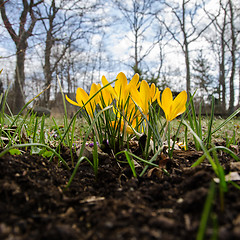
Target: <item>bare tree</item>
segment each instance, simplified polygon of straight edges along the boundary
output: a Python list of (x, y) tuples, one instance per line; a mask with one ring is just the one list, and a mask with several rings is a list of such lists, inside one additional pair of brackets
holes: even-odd
[(4, 25), (12, 39), (16, 47), (16, 60), (15, 79), (13, 89), (14, 93), (13, 98), (14, 96), (12, 110), (15, 114), (19, 112), (24, 105), (25, 99), (24, 93), (25, 79), (24, 65), (25, 61), (26, 51), (28, 47), (28, 40), (32, 35), (34, 27), (37, 21), (34, 10), (37, 5), (41, 4), (44, 0), (22, 0), (22, 3), (18, 2), (22, 8), (19, 20), (18, 27), (14, 27), (13, 21), (15, 21), (15, 16), (12, 16), (10, 8), (13, 7), (11, 1), (0, 0), (0, 5), (1, 15)]
[(238, 73), (239, 77), (238, 75), (239, 79), (239, 93), (238, 91), (239, 97), (238, 102), (238, 106), (240, 106), (240, 65), (238, 68)]
[[(55, 69), (56, 65), (55, 63), (53, 67), (51, 65), (51, 52), (54, 42), (54, 29), (56, 25), (55, 25), (54, 21), (59, 8), (56, 7), (55, 0), (52, 0), (50, 5), (49, 8), (45, 2), (43, 7), (45, 11), (47, 16), (45, 20), (44, 16), (43, 18), (40, 10), (38, 10), (39, 17), (41, 18), (44, 28), (46, 32), (45, 48), (44, 55), (44, 67), (43, 65), (45, 80), (45, 87), (47, 87), (51, 84), (52, 80), (52, 74)], [(44, 93), (44, 104), (47, 108), (50, 96), (50, 88), (48, 88)]]
[(164, 0), (163, 3), (165, 7), (164, 10), (166, 14), (168, 10), (172, 18), (172, 21), (169, 21), (169, 18), (164, 14), (163, 14), (162, 10), (156, 14), (156, 18), (158, 19), (161, 24), (163, 24), (173, 40), (175, 40), (180, 47), (184, 55), (185, 60), (186, 72), (186, 88), (188, 93), (190, 92), (191, 88), (190, 89), (191, 81), (191, 68), (190, 53), (189, 46), (198, 39), (199, 39), (203, 32), (212, 24), (213, 20), (209, 21), (208, 23), (202, 24), (204, 17), (203, 15), (200, 19), (198, 16), (198, 11), (203, 7), (195, 1), (187, 0), (182, 0), (181, 3), (178, 1), (168, 1)]
[(133, 41), (134, 54), (130, 57), (135, 61), (131, 66), (135, 73), (143, 74), (142, 67), (141, 65), (145, 59), (159, 42), (159, 36), (155, 39), (151, 39), (152, 44), (147, 47), (143, 48), (144, 40), (146, 40), (149, 29), (152, 28), (153, 23), (155, 19), (153, 13), (152, 15), (153, 9), (153, 4), (157, 1), (153, 0), (135, 0), (127, 1), (117, 0), (113, 0), (114, 4), (117, 6), (124, 18), (127, 22), (133, 36)]
[(230, 93), (229, 104), (229, 112), (232, 112), (234, 108), (235, 92), (234, 87), (234, 83), (236, 68), (237, 61), (236, 57), (237, 51), (237, 39), (240, 33), (236, 30), (235, 25), (236, 18), (235, 16), (236, 8), (231, 0), (225, 0), (227, 1), (220, 0), (219, 3), (221, 14), (217, 17), (209, 11), (205, 10), (209, 18), (212, 20), (214, 19), (214, 35), (209, 34), (205, 37), (211, 44), (213, 51), (218, 54), (219, 72), (219, 98), (224, 112), (226, 109), (226, 105), (227, 96), (226, 91), (228, 78), (229, 80), (229, 89)]
[[(67, 1), (63, 0), (57, 1), (51, 0), (50, 4), (46, 2), (44, 5), (38, 8), (38, 14), (44, 28), (46, 36), (45, 41), (44, 62), (43, 66), (45, 79), (45, 87), (51, 84), (54, 73), (56, 74), (57, 68), (61, 61), (65, 63), (64, 72), (65, 72), (68, 85), (68, 89), (70, 92), (73, 72), (72, 71), (74, 62), (72, 57), (81, 54), (82, 48), (77, 47), (77, 44), (82, 45), (79, 41), (88, 39), (90, 35), (96, 33), (102, 25), (99, 15), (91, 14), (102, 6), (100, 2), (94, 1), (87, 4), (80, 0), (71, 0)], [(51, 88), (45, 91), (43, 105), (48, 106)], [(79, 52), (76, 54), (73, 52)], [(71, 51), (72, 55), (69, 54)]]
[(230, 28), (230, 32), (231, 40), (230, 47), (231, 63), (231, 71), (229, 80), (230, 94), (229, 109), (229, 113), (232, 113), (234, 110), (234, 104), (235, 96), (234, 83), (236, 68), (236, 49), (237, 51), (236, 42), (236, 36), (234, 11), (233, 7), (234, 8), (233, 4), (231, 0), (228, 0), (229, 8), (229, 14)]

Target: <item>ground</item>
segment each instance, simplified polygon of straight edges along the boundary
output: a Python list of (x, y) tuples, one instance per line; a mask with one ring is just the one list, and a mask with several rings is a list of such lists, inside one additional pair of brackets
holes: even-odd
[[(87, 162), (81, 164), (71, 185), (66, 191), (65, 187), (73, 169), (69, 171), (55, 160), (51, 162), (45, 158), (27, 153), (18, 156), (6, 155), (0, 160), (0, 239), (17, 240), (49, 239), (116, 240), (147, 240), (154, 239), (177, 240), (196, 239), (205, 201), (207, 197), (210, 184), (216, 177), (210, 165), (206, 160), (198, 167), (191, 168), (192, 163), (203, 153), (193, 150), (187, 151), (176, 151), (171, 159), (166, 158), (164, 163), (160, 162), (167, 170), (170, 175), (164, 174), (156, 169), (147, 172), (143, 177), (133, 178), (132, 173), (127, 164), (117, 162), (111, 155), (100, 158), (98, 176), (96, 180), (92, 169)], [(236, 189), (232, 184), (228, 184), (228, 191), (224, 193), (224, 204), (221, 209), (219, 193), (219, 186), (215, 182), (215, 196), (204, 239), (209, 239), (217, 233), (217, 239), (240, 239), (240, 190)], [(230, 172), (239, 172), (240, 164), (224, 153), (219, 153), (219, 159), (224, 168), (226, 174)], [(67, 151), (62, 153), (64, 158), (70, 163), (70, 156)], [(141, 171), (140, 167), (136, 170)]]

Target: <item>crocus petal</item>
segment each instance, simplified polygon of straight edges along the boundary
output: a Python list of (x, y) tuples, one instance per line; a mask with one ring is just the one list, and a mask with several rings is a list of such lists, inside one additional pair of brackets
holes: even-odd
[(171, 120), (178, 116), (184, 112), (185, 112), (186, 108), (187, 95), (186, 91), (182, 91), (182, 92), (178, 94), (178, 95), (174, 100), (172, 104), (172, 111), (171, 118), (172, 118)]
[(152, 83), (150, 89), (150, 95), (151, 99), (153, 99), (156, 93), (156, 88), (154, 83)]
[(82, 88), (78, 88), (77, 91), (76, 96), (77, 104), (78, 102), (79, 106), (83, 106), (83, 104), (84, 104), (89, 100), (89, 96), (88, 95)]
[[(149, 111), (149, 107), (151, 103), (155, 101), (159, 96), (160, 92), (159, 91), (156, 87), (155, 84), (152, 84), (150, 88), (148, 84), (145, 80), (142, 80), (140, 84), (139, 92), (138, 90), (133, 88), (133, 89), (129, 90), (131, 91), (131, 95), (137, 106), (140, 108), (144, 115), (147, 115)], [(160, 103), (160, 98), (159, 101)]]
[(128, 125), (127, 124), (126, 132), (129, 134), (134, 134), (134, 132), (130, 126)]
[(141, 100), (139, 90), (138, 92), (139, 80), (139, 75), (136, 73), (131, 80), (127, 86), (127, 89), (126, 93), (127, 95), (124, 97), (128, 97), (128, 93), (129, 95), (130, 93), (132, 97), (138, 106), (142, 104), (139, 103), (139, 100)]
[(135, 88), (134, 87), (131, 91), (131, 94), (132, 98), (134, 101), (138, 106), (142, 104), (140, 104), (141, 100), (141, 95), (139, 91)]
[[(116, 98), (117, 98), (117, 97), (116, 93), (114, 89), (111, 85), (108, 85), (106, 88), (103, 89), (105, 89)], [(109, 83), (104, 75), (103, 77), (102, 75), (102, 82), (103, 86), (106, 86), (108, 84), (110, 84)]]
[(95, 95), (96, 93), (100, 90), (101, 86), (98, 84), (93, 83), (90, 90), (89, 98), (91, 98), (94, 94), (95, 96), (94, 97), (91, 101), (92, 103), (93, 101), (96, 105), (99, 101), (99, 94)]
[(140, 87), (140, 91), (143, 104), (142, 105), (142, 109), (144, 114), (146, 115), (148, 113), (149, 105), (150, 95), (150, 91), (148, 83), (144, 80), (141, 83)]
[(168, 88), (167, 88), (163, 91), (161, 99), (160, 106), (163, 110), (165, 114), (167, 120), (168, 120), (169, 114), (171, 110), (171, 106), (173, 101), (172, 93), (170, 89)]
[(129, 90), (131, 91), (132, 88), (136, 88), (136, 90), (139, 86), (139, 74), (136, 73), (131, 80), (128, 85)]
[(160, 92), (157, 87), (156, 90), (155, 94), (152, 99), (152, 103), (153, 102), (160, 97)]
[[(126, 123), (125, 125), (126, 129), (126, 133), (131, 134), (135, 133), (134, 132), (130, 126)], [(119, 124), (119, 123), (118, 119), (117, 121), (111, 121), (110, 123), (113, 128), (117, 128)], [(124, 128), (124, 121), (121, 121), (120, 126), (120, 131), (123, 132)]]
[(66, 95), (65, 96), (67, 101), (72, 104), (76, 106), (78, 106), (80, 105), (76, 102), (72, 100)]
[(125, 91), (127, 84), (127, 79), (124, 73), (122, 72), (120, 72), (117, 76), (117, 82), (116, 80), (114, 89), (117, 95), (118, 95), (118, 99), (121, 99), (119, 98), (123, 99), (124, 97), (124, 95), (126, 95)]
[(95, 110), (97, 104), (98, 104), (100, 97), (99, 99), (99, 94), (95, 94), (100, 90), (101, 86), (100, 85), (93, 83), (90, 90), (89, 99), (91, 99), (89, 104), (86, 105), (86, 109), (89, 114), (89, 116), (90, 114), (92, 118), (93, 117), (93, 113)]
[(156, 100), (160, 93), (158, 88), (156, 87), (154, 83), (151, 84), (150, 92), (151, 98), (151, 102), (154, 102)]
[[(130, 126), (126, 123), (125, 122), (126, 132), (126, 133), (131, 134), (135, 133), (134, 132)], [(120, 129), (122, 133), (124, 129), (124, 121), (121, 121), (121, 124)]]
[(179, 115), (183, 113), (186, 109), (187, 94), (185, 90), (178, 94), (178, 95), (173, 101), (172, 97), (172, 93), (170, 89), (168, 88), (167, 88), (163, 91), (161, 101), (160, 100), (158, 97), (157, 99), (160, 106), (163, 110), (167, 121), (171, 121)]
[(110, 105), (112, 101), (112, 95), (108, 92), (106, 88), (103, 88), (101, 91), (100, 99), (99, 104), (102, 109), (105, 107)]

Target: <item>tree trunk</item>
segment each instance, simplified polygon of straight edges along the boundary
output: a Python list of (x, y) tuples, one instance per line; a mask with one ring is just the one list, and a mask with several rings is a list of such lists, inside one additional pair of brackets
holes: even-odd
[(238, 104), (240, 108), (240, 65), (238, 70), (239, 72), (239, 92), (238, 93), (239, 95)]
[(134, 58), (135, 62), (135, 66), (134, 67), (135, 73), (138, 72), (138, 32), (136, 29), (135, 35), (134, 52), (135, 52), (134, 56), (136, 56)]
[(22, 44), (20, 45), (22, 46), (18, 46), (17, 51), (16, 60), (15, 79), (14, 85), (13, 88), (14, 92), (14, 96), (12, 110), (13, 114), (17, 114), (22, 109), (25, 104), (25, 98), (23, 88), (24, 90), (25, 80), (25, 70), (24, 68), (25, 64), (26, 44), (26, 43)]
[(185, 57), (186, 73), (186, 89), (188, 94), (189, 94), (191, 90), (190, 85), (191, 78), (190, 71), (190, 65), (189, 54), (188, 45), (189, 44), (185, 43)]
[[(49, 23), (49, 27), (47, 31), (46, 32), (45, 53), (44, 75), (45, 77), (45, 88), (46, 88), (51, 84), (52, 80), (52, 74), (54, 70), (54, 67), (52, 67), (51, 60), (51, 55), (53, 44), (54, 39), (53, 35), (54, 25), (54, 20), (58, 11), (58, 10), (55, 5), (55, 0), (52, 0), (51, 5), (49, 11), (48, 19)], [(44, 96), (44, 105), (45, 107), (49, 107), (49, 104), (51, 87), (50, 87), (45, 91)]]
[[(6, 13), (5, 4), (9, 1), (0, 0), (0, 7), (1, 15), (4, 25), (15, 44), (16, 48), (16, 58), (15, 81), (13, 89), (14, 90), (12, 111), (15, 115), (21, 110), (24, 105), (24, 100), (25, 100), (23, 91), (25, 83), (24, 65), (26, 50), (28, 45), (27, 42), (28, 38), (32, 35), (33, 30), (37, 20), (35, 17), (33, 9), (35, 7), (43, 2), (43, 0), (39, 0), (37, 3), (32, 0), (29, 2), (25, 0), (21, 2), (23, 8), (19, 20), (18, 35), (14, 27), (16, 23), (13, 24), (10, 22)], [(24, 28), (27, 27), (27, 29)]]
[(229, 0), (230, 17), (231, 33), (231, 54), (232, 65), (231, 68), (231, 73), (229, 81), (230, 93), (229, 110), (229, 114), (231, 114), (234, 110), (234, 101), (235, 99), (234, 82), (236, 63), (236, 55), (235, 57), (236, 51), (236, 40), (235, 31), (234, 20), (234, 16), (232, 2), (233, 1)]
[[(50, 58), (51, 54), (52, 44), (52, 38), (50, 30), (49, 32), (48, 30), (47, 35), (45, 51), (45, 61), (44, 68), (45, 84), (45, 88), (46, 88), (51, 84), (52, 80), (52, 74)], [(45, 107), (49, 107), (50, 91), (51, 88), (48, 88), (44, 93), (44, 105)]]
[(189, 52), (189, 48), (188, 50), (189, 44), (187, 35), (185, 17), (186, 17), (185, 4), (186, 4), (185, 0), (183, 0), (182, 3), (182, 31), (184, 39), (183, 45), (182, 48), (185, 56), (186, 74), (186, 89), (188, 96), (189, 94), (191, 89), (190, 88), (190, 77), (191, 79), (190, 72), (190, 67)]
[(226, 92), (225, 75), (225, 42), (224, 38), (225, 30), (225, 24), (221, 33), (221, 54), (220, 67), (219, 82), (221, 89), (220, 88), (221, 96), (221, 101), (222, 109), (225, 113), (226, 109)]

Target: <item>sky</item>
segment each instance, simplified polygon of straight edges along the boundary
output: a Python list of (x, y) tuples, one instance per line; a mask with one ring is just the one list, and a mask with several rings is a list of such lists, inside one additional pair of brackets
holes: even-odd
[[(104, 59), (111, 57), (112, 60), (105, 65), (110, 66), (108, 71), (107, 67), (101, 69), (100, 73), (96, 72), (94, 79), (96, 82), (100, 82), (101, 75), (105, 75), (110, 80), (114, 80), (118, 72), (123, 71), (129, 79), (133, 76), (133, 72), (129, 66), (133, 62), (130, 56), (134, 54), (133, 44), (134, 36), (131, 31), (127, 22), (122, 16), (121, 13), (114, 10), (110, 4), (104, 8), (106, 16), (106, 22), (111, 20), (114, 14), (122, 20), (109, 28), (105, 28), (106, 32), (104, 37), (102, 57)], [(172, 76), (172, 82), (171, 84), (173, 88), (177, 86), (177, 89), (181, 90), (185, 89), (185, 68), (184, 57), (181, 49), (175, 41), (171, 40), (163, 41), (164, 47), (164, 65), (163, 70), (167, 71), (170, 68), (174, 69), (178, 67), (180, 74), (176, 76)], [(14, 68), (15, 56), (14, 57), (15, 47), (9, 39), (9, 36), (3, 28), (3, 24), (0, 19), (0, 56), (7, 57), (0, 59), (0, 68), (4, 68), (5, 72), (9, 72), (10, 80), (14, 77), (10, 74)], [(29, 74), (34, 70), (42, 71), (42, 61), (40, 61), (38, 56), (31, 58), (27, 54), (26, 65), (26, 73)], [(202, 37), (202, 39), (191, 44), (190, 46), (191, 60), (198, 54), (196, 50), (203, 49), (204, 52), (208, 53), (208, 47), (206, 42)], [(157, 71), (158, 66), (157, 62), (159, 58), (158, 54), (159, 50), (156, 46), (146, 58), (145, 61), (150, 64), (152, 72)], [(148, 30), (144, 36), (144, 41), (142, 45), (142, 52), (146, 51), (152, 43), (152, 39), (148, 36), (154, 35), (157, 28)], [(32, 56), (32, 53), (41, 53), (44, 45), (35, 45), (34, 48), (28, 51)], [(209, 0), (206, 5), (207, 9), (214, 11), (217, 0)], [(96, 35), (92, 40), (95, 47), (97, 46), (101, 37)], [(199, 24), (204, 24), (207, 18), (202, 18), (201, 12), (198, 17), (199, 21)], [(97, 48), (88, 49), (92, 53), (92, 57), (96, 54)], [(211, 62), (215, 62), (214, 56), (212, 55), (207, 56)], [(171, 20), (170, 15), (166, 15), (166, 18), (169, 18), (169, 23)], [(212, 70), (217, 71), (217, 67), (215, 63), (215, 69)], [(81, 82), (78, 83), (81, 87)]]

